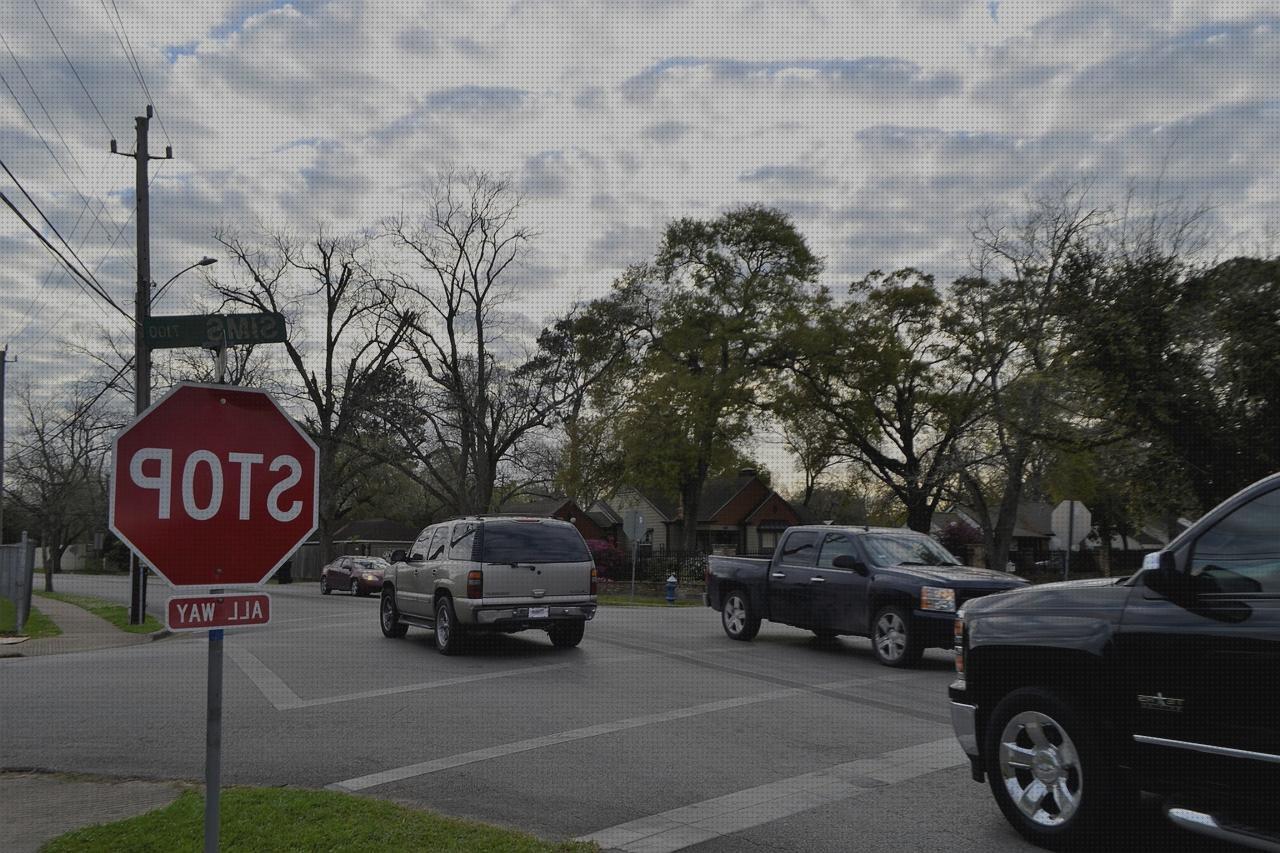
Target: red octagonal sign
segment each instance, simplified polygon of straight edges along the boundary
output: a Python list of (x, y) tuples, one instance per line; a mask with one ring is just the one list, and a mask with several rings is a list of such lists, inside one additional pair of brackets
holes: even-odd
[(110, 489), (110, 528), (141, 558), (174, 586), (220, 587), (262, 584), (316, 528), (318, 507), (318, 452), (314, 444), (265, 391), (183, 383), (116, 435)]

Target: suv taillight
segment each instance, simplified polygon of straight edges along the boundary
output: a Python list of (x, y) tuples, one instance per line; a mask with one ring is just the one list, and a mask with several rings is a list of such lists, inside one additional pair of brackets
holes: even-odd
[(472, 599), (479, 599), (483, 598), (483, 573), (479, 570), (470, 570), (467, 576), (467, 598)]
[(598, 569), (594, 566), (592, 566), (590, 574), (590, 595), (597, 595), (598, 583)]

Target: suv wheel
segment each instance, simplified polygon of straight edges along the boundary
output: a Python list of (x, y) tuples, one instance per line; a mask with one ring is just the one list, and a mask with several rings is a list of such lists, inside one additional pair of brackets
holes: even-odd
[(723, 629), (732, 640), (749, 641), (755, 637), (760, 627), (760, 617), (754, 613), (747, 595), (744, 591), (735, 589), (729, 592), (724, 599), (721, 612)]
[(989, 783), (1000, 809), (1015, 829), (1034, 843), (1051, 849), (1069, 849), (1097, 839), (1100, 832), (1136, 798), (1134, 790), (1128, 790), (1106, 759), (1098, 737), (1073, 705), (1049, 691), (1033, 688), (1016, 690), (998, 703), (988, 727), (984, 756)]
[(872, 646), (879, 662), (889, 667), (906, 667), (913, 666), (919, 662), (924, 649), (917, 640), (912, 624), (910, 611), (900, 605), (890, 605), (881, 608), (875, 615), (872, 627)]
[(554, 646), (558, 648), (566, 648), (577, 647), (583, 638), (585, 630), (585, 621), (578, 620), (555, 623), (548, 628), (548, 634)]
[(380, 608), (380, 625), (383, 635), (389, 638), (400, 638), (405, 636), (408, 626), (399, 621), (399, 615), (392, 590), (387, 590), (382, 593)]
[(457, 623), (456, 614), (450, 597), (443, 596), (437, 601), (435, 613), (435, 642), (437, 650), (443, 655), (455, 655), (460, 651), (461, 632), (460, 627)]

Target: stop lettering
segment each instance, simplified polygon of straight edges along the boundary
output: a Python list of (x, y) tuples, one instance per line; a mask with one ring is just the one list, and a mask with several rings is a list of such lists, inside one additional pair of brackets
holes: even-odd
[(111, 527), (140, 557), (175, 586), (233, 586), (263, 583), (315, 529), (318, 503), (317, 451), (313, 443), (264, 391), (184, 383), (116, 436), (111, 485)]

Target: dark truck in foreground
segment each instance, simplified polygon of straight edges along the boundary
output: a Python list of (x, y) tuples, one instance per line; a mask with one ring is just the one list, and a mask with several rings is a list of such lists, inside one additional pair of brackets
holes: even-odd
[(1129, 823), (1141, 790), (1160, 796), (1168, 819), (1193, 832), (1260, 849), (1280, 851), (1280, 565), (1280, 474), (1253, 484), (1217, 507), (1147, 561), (1133, 577), (1052, 584), (969, 603), (956, 621), (956, 680), (950, 688), (954, 729), (980, 783), (985, 776), (1001, 810), (1012, 825), (1033, 842), (1052, 848), (1123, 849), (1115, 838)]
[(957, 607), (979, 596), (1025, 586), (1027, 581), (999, 572), (967, 567), (928, 536), (903, 529), (822, 526), (795, 526), (784, 532), (772, 559), (712, 556), (708, 558), (706, 604), (721, 612), (722, 625), (729, 638), (747, 641), (755, 636), (763, 619), (811, 630), (821, 638), (851, 635), (870, 637), (876, 658), (886, 666), (901, 667), (916, 664), (925, 648), (950, 648), (953, 644), (952, 628)]

